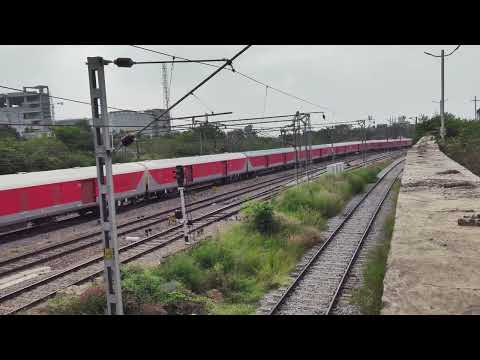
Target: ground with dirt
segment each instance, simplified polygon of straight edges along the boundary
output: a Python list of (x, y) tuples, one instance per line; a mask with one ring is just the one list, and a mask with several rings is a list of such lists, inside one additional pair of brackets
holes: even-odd
[(480, 299), (480, 270), (478, 259), (480, 248), (480, 226), (459, 226), (458, 219), (480, 213), (480, 178), (442, 153), (432, 138), (423, 137), (408, 153), (400, 193), (398, 199), (394, 230), (384, 283), (383, 306), (382, 314), (465, 314), (479, 313)]

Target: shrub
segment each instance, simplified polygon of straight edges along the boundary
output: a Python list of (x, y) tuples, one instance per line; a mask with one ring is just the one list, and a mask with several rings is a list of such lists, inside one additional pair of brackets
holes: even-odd
[(206, 280), (205, 273), (201, 271), (201, 269), (194, 257), (187, 253), (182, 253), (170, 258), (157, 269), (159, 276), (169, 281), (174, 280), (180, 281), (182, 283), (194, 292), (198, 292), (203, 290)]
[(347, 173), (346, 176), (347, 181), (350, 183), (353, 193), (354, 194), (358, 194), (364, 191), (365, 186), (365, 182), (363, 178), (359, 174), (353, 173)]
[(244, 211), (248, 221), (253, 227), (257, 231), (263, 234), (270, 234), (278, 230), (278, 225), (274, 219), (273, 208), (272, 204), (267, 202), (253, 202), (248, 205)]
[(46, 305), (46, 313), (56, 315), (65, 315), (69, 314), (74, 315), (101, 315), (105, 314), (106, 308), (106, 299), (104, 289), (98, 286), (95, 286), (88, 289), (79, 296), (71, 295), (59, 295)]

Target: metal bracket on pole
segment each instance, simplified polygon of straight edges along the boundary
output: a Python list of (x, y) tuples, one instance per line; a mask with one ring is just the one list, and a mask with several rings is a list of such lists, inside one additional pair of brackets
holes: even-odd
[(112, 154), (113, 148), (109, 124), (104, 69), (104, 65), (109, 63), (100, 57), (88, 57), (87, 62), (88, 68), (94, 137), (97, 173), (98, 195), (98, 201), (100, 209), (100, 216), (103, 233), (104, 257), (104, 276), (107, 299), (107, 313), (110, 315), (123, 315), (123, 307), (120, 276), (117, 232), (115, 203), (113, 183), (112, 162)]
[(182, 219), (184, 234), (184, 240), (187, 244), (191, 241), (189, 241), (189, 236), (187, 223), (188, 223), (186, 211), (185, 201), (184, 194), (184, 187), (178, 187), (178, 189), (180, 193), (181, 203), (182, 215)]

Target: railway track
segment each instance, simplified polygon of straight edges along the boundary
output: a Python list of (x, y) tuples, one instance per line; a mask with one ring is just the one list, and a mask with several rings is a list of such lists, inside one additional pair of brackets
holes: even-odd
[[(0, 260), (0, 277), (8, 275), (25, 269), (34, 267), (55, 259), (102, 243), (101, 232), (97, 231), (93, 231), (73, 238), (68, 240), (46, 246), (27, 252)], [(189, 212), (196, 211), (208, 207), (213, 202), (224, 202), (249, 193), (250, 192), (285, 182), (294, 178), (295, 175), (289, 174), (237, 189), (226, 194), (221, 194), (208, 197), (192, 203), (188, 204), (187, 208)], [(152, 226), (158, 225), (168, 221), (168, 215), (179, 209), (179, 207), (174, 207), (139, 219), (129, 220), (118, 225), (118, 229), (124, 229), (118, 233), (119, 237), (136, 232), (142, 229), (148, 229)], [(310, 173), (314, 173), (325, 169), (325, 164), (311, 170)], [(385, 158), (381, 155), (377, 157), (373, 157), (374, 160)]]
[(326, 315), (330, 314), (336, 303), (351, 269), (356, 260), (364, 241), (368, 235), (377, 216), (395, 181), (400, 175), (403, 170), (400, 166), (404, 160), (403, 159), (394, 163), (372, 187), (364, 194), (360, 200), (345, 216), (325, 241), (316, 247), (307, 263), (294, 279), (291, 285), (285, 289), (275, 302), (265, 314), (274, 315), (299, 314), (309, 314)]
[[(54, 272), (38, 280), (30, 282), (26, 285), (17, 287), (13, 290), (5, 292), (0, 295), (0, 314), (12, 314), (35, 305), (55, 295), (59, 290), (72, 285), (77, 285), (101, 275), (103, 271), (103, 255), (95, 255), (84, 261)], [(260, 184), (251, 185), (248, 190), (244, 188), (240, 189), (246, 194), (254, 188), (260, 192), (242, 199), (238, 199), (238, 193), (228, 195), (228, 199), (235, 199), (228, 204), (212, 211), (198, 215), (193, 219), (193, 226), (189, 232), (193, 233), (209, 225), (237, 214), (243, 207), (245, 202), (255, 199), (270, 199), (284, 189), (289, 181), (291, 187), (292, 175), (280, 180), (278, 178), (268, 182), (269, 189), (264, 190)], [(120, 247), (120, 259), (121, 263), (127, 263), (144, 255), (164, 247), (178, 240), (183, 240), (183, 234), (181, 225), (176, 225), (141, 239)], [(312, 170), (311, 179), (319, 176), (325, 172), (324, 168)], [(205, 208), (212, 202), (212, 198), (200, 200), (206, 204)], [(21, 264), (16, 265), (18, 269), (32, 266), (31, 262), (29, 265)], [(384, 156), (376, 156), (373, 161), (379, 161), (386, 158)], [(73, 252), (79, 250), (65, 249), (61, 251)], [(140, 225), (141, 229), (152, 225)], [(156, 219), (157, 223), (166, 219)], [(102, 243), (98, 238), (95, 243)], [(52, 254), (57, 257), (61, 255)], [(39, 260), (44, 262), (49, 260)], [(80, 246), (88, 246), (84, 244)]]

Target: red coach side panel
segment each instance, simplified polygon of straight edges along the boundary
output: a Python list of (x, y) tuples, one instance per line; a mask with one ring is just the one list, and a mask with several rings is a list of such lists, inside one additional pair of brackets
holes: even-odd
[(227, 160), (227, 174), (236, 174), (245, 173), (246, 171), (246, 158), (243, 158), (239, 159)]
[(0, 207), (0, 216), (11, 214), (21, 211), (20, 208), (20, 189), (12, 189), (10, 190), (6, 190), (0, 191), (0, 197), (2, 204)]
[(149, 170), (149, 173), (158, 184), (169, 184), (175, 182), (176, 182), (175, 174), (175, 170), (174, 166), (169, 168), (157, 169)]
[(206, 180), (221, 177), (223, 173), (223, 161), (214, 162), (194, 164), (192, 167), (193, 180)]
[(284, 154), (282, 153), (277, 153), (279, 154), (274, 154), (268, 155), (268, 161), (269, 167), (275, 166), (278, 165), (282, 165), (284, 162)]
[(285, 158), (287, 163), (290, 162), (295, 161), (295, 152), (291, 151), (293, 152), (288, 152), (285, 154)]
[(263, 156), (257, 156), (249, 157), (250, 163), (254, 168), (266, 168), (267, 166), (267, 156), (261, 155)]
[(145, 172), (133, 172), (131, 173), (121, 174), (113, 176), (114, 188), (115, 193), (121, 193), (131, 191), (135, 191), (144, 173)]

